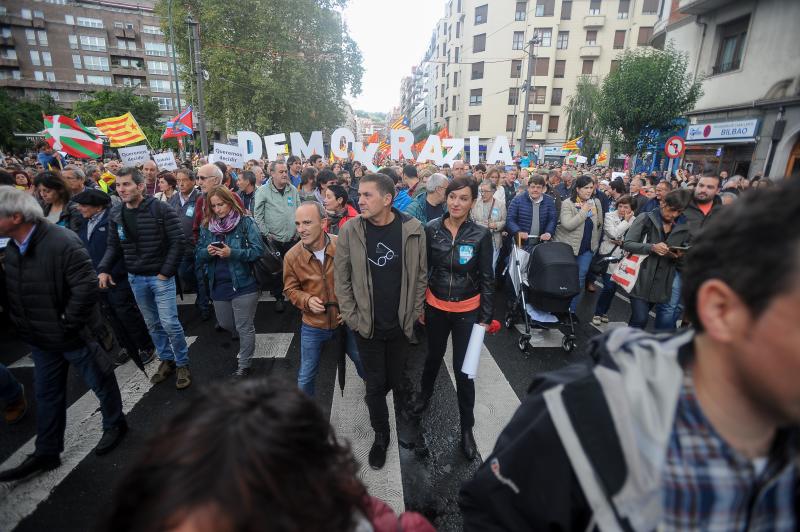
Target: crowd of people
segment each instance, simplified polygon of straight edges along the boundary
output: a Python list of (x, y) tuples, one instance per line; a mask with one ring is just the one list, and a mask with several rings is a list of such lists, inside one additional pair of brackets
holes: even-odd
[[(577, 320), (582, 293), (601, 290), (595, 307), (582, 318), (599, 326), (606, 322), (615, 291), (623, 289), (630, 295), (630, 326), (602, 337), (588, 347), (596, 364), (538, 378), (492, 454), (461, 493), (466, 529), (509, 529), (613, 527), (640, 529), (660, 522), (674, 528), (741, 524), (737, 503), (751, 493), (747, 520), (777, 529), (794, 522), (798, 491), (796, 422), (800, 421), (798, 397), (774, 363), (754, 371), (760, 341), (774, 349), (767, 360), (788, 364), (788, 375), (798, 376), (797, 348), (782, 310), (797, 318), (797, 231), (777, 241), (783, 224), (800, 211), (787, 185), (711, 172), (701, 174), (615, 173), (606, 167), (470, 165), (388, 164), (374, 173), (356, 161), (328, 163), (322, 156), (246, 162), (240, 170), (196, 156), (174, 171), (160, 171), (153, 160), (138, 167), (123, 167), (116, 161), (64, 163), (43, 146), (35, 165), (7, 159), (0, 189), (0, 237), (7, 237), (4, 265), (8, 299), (3, 302), (21, 338), (31, 344), (36, 368), (37, 450), (18, 467), (0, 473), (0, 481), (18, 480), (59, 466), (65, 422), (65, 371), (71, 363), (100, 399), (104, 431), (95, 454), (109, 453), (128, 432), (117, 383), (107, 354), (110, 330), (121, 349), (114, 362), (159, 360), (150, 380), (156, 385), (174, 377), (177, 390), (191, 386), (190, 358), (176, 298), (194, 291), (198, 315), (238, 339), (236, 379), (250, 376), (255, 346), (255, 315), (262, 290), (272, 293), (275, 313), (286, 312), (286, 300), (302, 314), (297, 392), (271, 395), (254, 384), (242, 384), (241, 392), (212, 395), (202, 420), (183, 412), (177, 422), (194, 431), (213, 431), (214, 413), (233, 410), (259, 419), (247, 428), (280, 422), (259, 398), (315, 416), (305, 397), (313, 397), (324, 344), (335, 340), (352, 360), (362, 380), (374, 438), (367, 461), (373, 469), (383, 468), (391, 437), (386, 396), (390, 390), (407, 419), (417, 424), (427, 411), (449, 339), (452, 343), (453, 368), (461, 368), (474, 324), (489, 328), (513, 243), (527, 249), (553, 240), (572, 248), (582, 291), (570, 302), (568, 319)], [(329, 480), (342, 489), (340, 530), (374, 514), (375, 507), (353, 475), (352, 456), (331, 439), (329, 424), (318, 422), (319, 442), (264, 442), (259, 465), (281, 482), (282, 453), (327, 441), (312, 469), (334, 459), (343, 475)], [(110, 522), (121, 523), (138, 489), (144, 501), (157, 488), (142, 472), (163, 467), (163, 478), (190, 479), (168, 471), (170, 456), (184, 444), (179, 437), (163, 454), (164, 441), (154, 440)], [(479, 457), (473, 435), (475, 382), (458, 370), (456, 388), (460, 425), (459, 447), (468, 460)], [(221, 495), (209, 511), (202, 496), (171, 491), (171, 498), (188, 503), (184, 520), (206, 510), (227, 527), (258, 508), (234, 514), (230, 494)], [(25, 391), (0, 364), (0, 395), (9, 424), (19, 420), (27, 410)], [(421, 381), (409, 395), (404, 381), (410, 345), (419, 343), (422, 330), (428, 346)], [(712, 508), (698, 492), (684, 502), (682, 488), (707, 476), (724, 494), (727, 508)], [(703, 453), (730, 453), (724, 473), (680, 451), (701, 430)], [(754, 288), (772, 267), (751, 248), (783, 265), (780, 284), (796, 298), (783, 302), (785, 291)], [(282, 272), (260, 281), (253, 267), (269, 251), (282, 257)], [(626, 257), (639, 257), (642, 265), (631, 285), (621, 285), (615, 271)], [(230, 473), (231, 492), (274, 489), (270, 481), (236, 482), (244, 467)], [(749, 428), (765, 430), (761, 439), (732, 422), (725, 409), (735, 406), (747, 409)], [(287, 524), (304, 520), (299, 497), (286, 512)], [(581, 445), (596, 432), (603, 436), (602, 455)], [(681, 330), (672, 335), (651, 336), (644, 332), (652, 310), (656, 332)], [(728, 390), (713, 381), (712, 370), (731, 377)], [(237, 445), (248, 438), (230, 431), (226, 445)], [(165, 519), (162, 506), (152, 506), (150, 519)], [(663, 490), (665, 505), (651, 503), (656, 489)], [(719, 368), (727, 354), (735, 360), (734, 368)], [(527, 452), (546, 442), (552, 452)]]

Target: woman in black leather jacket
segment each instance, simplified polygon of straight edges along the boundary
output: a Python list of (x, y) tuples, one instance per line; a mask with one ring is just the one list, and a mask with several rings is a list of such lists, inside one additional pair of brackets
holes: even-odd
[(475, 391), (473, 382), (461, 370), (473, 325), (477, 323), (487, 328), (492, 318), (494, 297), (492, 259), (492, 238), (488, 229), (476, 223), (469, 217), (478, 195), (478, 185), (470, 178), (456, 178), (446, 188), (447, 214), (429, 222), (426, 227), (426, 236), (429, 279), (426, 300), (425, 320), (428, 340), (428, 352), (423, 372), (419, 398), (412, 407), (412, 414), (419, 416), (427, 407), (433, 392), (435, 381), (446, 350), (448, 338), (452, 332), (453, 367), (455, 374), (461, 426), (461, 447), (466, 457), (471, 460), (478, 456), (473, 435)]

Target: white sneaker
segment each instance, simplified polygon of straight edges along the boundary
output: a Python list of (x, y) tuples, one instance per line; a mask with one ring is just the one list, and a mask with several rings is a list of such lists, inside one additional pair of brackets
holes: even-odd
[(594, 316), (592, 319), (592, 324), (595, 325), (601, 325), (602, 321), (600, 316)]

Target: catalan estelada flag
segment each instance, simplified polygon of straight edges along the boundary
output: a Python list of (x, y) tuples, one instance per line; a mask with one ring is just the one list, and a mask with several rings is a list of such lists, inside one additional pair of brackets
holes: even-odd
[(121, 116), (102, 119), (96, 121), (95, 125), (102, 133), (108, 137), (111, 147), (120, 147), (125, 146), (147, 139), (132, 114), (129, 112)]
[(604, 150), (597, 156), (596, 163), (598, 164), (602, 164), (608, 161), (608, 153)]
[(410, 129), (410, 122), (406, 115), (402, 115), (397, 119), (390, 125), (390, 129)]
[(582, 140), (582, 135), (576, 138), (569, 141), (562, 145), (562, 149), (565, 150), (575, 151), (581, 149), (583, 143)]

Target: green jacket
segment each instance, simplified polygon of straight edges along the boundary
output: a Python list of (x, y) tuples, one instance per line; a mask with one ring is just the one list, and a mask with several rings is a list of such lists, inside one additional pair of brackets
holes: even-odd
[(271, 178), (265, 184), (256, 190), (255, 199), (254, 217), (262, 234), (271, 236), (279, 242), (288, 242), (293, 240), (296, 234), (295, 221), (295, 212), (300, 203), (298, 191), (291, 183), (287, 183), (282, 194), (273, 186)]
[[(373, 308), (374, 290), (368, 264), (365, 221), (361, 215), (347, 223), (341, 228), (338, 236), (334, 264), (335, 269), (334, 280), (335, 291), (342, 317), (347, 326), (365, 338), (372, 338), (374, 331)], [(425, 231), (423, 225), (415, 219), (394, 209), (395, 216), (399, 216), (402, 222), (403, 270), (398, 318), (405, 335), (410, 339), (414, 338), (413, 327), (415, 322), (423, 313), (425, 292), (427, 285), (427, 256)]]

